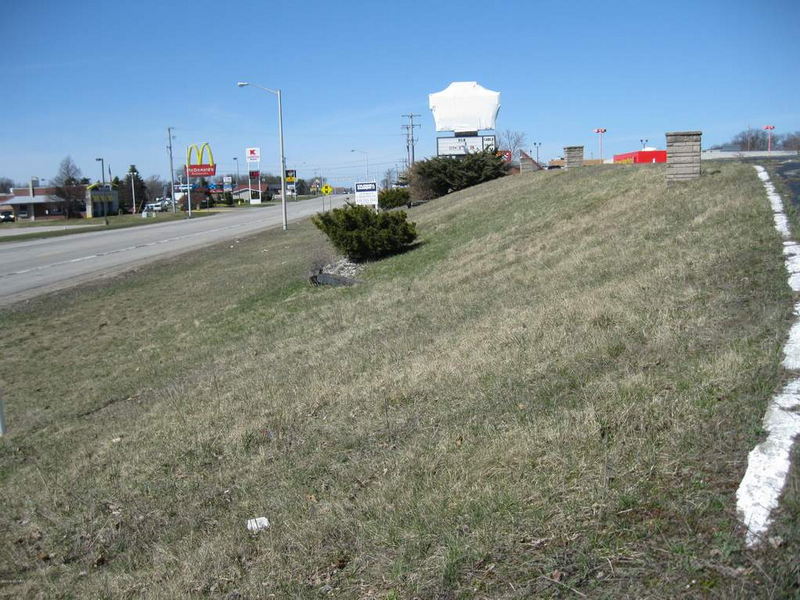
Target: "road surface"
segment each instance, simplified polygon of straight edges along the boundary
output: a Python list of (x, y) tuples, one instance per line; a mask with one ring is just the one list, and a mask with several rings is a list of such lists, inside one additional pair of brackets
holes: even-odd
[[(44, 293), (73, 286), (86, 281), (119, 273), (144, 263), (281, 225), (282, 221), (281, 206), (275, 206), (238, 209), (212, 216), (109, 231), (100, 231), (36, 240), (15, 242), (11, 241), (0, 244), (0, 305), (6, 305)], [(288, 219), (291, 223), (308, 217), (322, 210), (322, 198), (287, 203)], [(334, 207), (343, 205), (346, 195), (329, 196)]]

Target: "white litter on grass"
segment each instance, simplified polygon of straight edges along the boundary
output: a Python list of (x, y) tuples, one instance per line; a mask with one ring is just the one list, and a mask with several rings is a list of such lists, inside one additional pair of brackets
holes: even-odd
[(253, 531), (258, 531), (269, 528), (270, 524), (269, 520), (265, 517), (256, 517), (258, 518), (249, 519), (247, 522), (247, 526), (248, 530)]
[[(737, 492), (737, 510), (747, 530), (745, 541), (748, 546), (753, 547), (761, 543), (772, 521), (772, 512), (777, 506), (788, 475), (791, 463), (790, 457), (793, 441), (800, 431), (800, 413), (796, 412), (800, 407), (800, 378), (795, 378), (786, 385), (781, 392), (771, 399), (763, 420), (763, 426), (768, 435), (766, 439), (755, 447), (748, 456), (748, 466)], [(785, 239), (789, 237), (788, 221), (784, 212), (781, 200), (763, 167), (755, 166), (759, 177), (764, 183), (772, 209), (776, 228)], [(785, 266), (789, 274), (789, 285), (794, 292), (800, 291), (800, 245), (793, 241), (784, 241)], [(787, 370), (800, 371), (800, 321), (796, 320), (789, 332), (789, 338), (785, 344), (783, 365)], [(795, 315), (800, 317), (800, 302), (794, 308)]]

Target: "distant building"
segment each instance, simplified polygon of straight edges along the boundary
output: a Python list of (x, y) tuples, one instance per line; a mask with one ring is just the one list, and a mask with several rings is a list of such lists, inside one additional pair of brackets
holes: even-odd
[(652, 148), (646, 148), (638, 151), (614, 155), (613, 160), (615, 164), (632, 164), (655, 163), (667, 163), (667, 154), (666, 150), (659, 150)]
[[(31, 186), (27, 188), (12, 188), (11, 193), (0, 198), (0, 208), (13, 210), (16, 220), (26, 219), (30, 220), (63, 218), (66, 199), (58, 196), (56, 187), (35, 187)], [(86, 186), (80, 185), (75, 187), (81, 194), (85, 193)]]
[(528, 172), (542, 170), (544, 167), (523, 150), (520, 150), (519, 165), (519, 172)]
[(85, 218), (103, 217), (111, 215), (115, 215), (119, 213), (119, 202), (118, 193), (111, 184), (97, 183), (86, 187), (85, 204), (86, 207), (85, 212)]

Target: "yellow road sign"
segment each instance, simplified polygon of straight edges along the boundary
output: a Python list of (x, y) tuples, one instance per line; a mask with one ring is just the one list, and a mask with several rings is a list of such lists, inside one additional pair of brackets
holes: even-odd
[(321, 190), (322, 194), (326, 195), (330, 195), (333, 191), (333, 188), (328, 184), (326, 184), (322, 186)]

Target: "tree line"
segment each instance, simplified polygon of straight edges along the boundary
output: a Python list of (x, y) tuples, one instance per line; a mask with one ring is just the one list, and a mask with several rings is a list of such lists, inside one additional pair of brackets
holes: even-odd
[[(742, 151), (765, 151), (769, 149), (770, 145), (769, 135), (766, 130), (753, 128), (749, 128), (734, 135), (730, 141), (724, 144), (713, 146), (709, 149), (715, 150), (732, 149)], [(773, 133), (771, 137), (771, 149), (778, 150), (800, 151), (800, 131), (797, 131), (784, 134), (777, 134)]]

